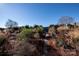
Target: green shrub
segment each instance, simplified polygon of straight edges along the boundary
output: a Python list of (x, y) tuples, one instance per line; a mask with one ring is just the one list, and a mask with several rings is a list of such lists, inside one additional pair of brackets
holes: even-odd
[(4, 35), (0, 35), (0, 56), (7, 55), (7, 52), (5, 52), (5, 48), (3, 46), (5, 43), (6, 39)]
[(44, 28), (42, 26), (36, 25), (34, 26), (35, 32), (43, 32)]
[(60, 47), (64, 45), (64, 43), (63, 39), (59, 39), (61, 40), (57, 40), (57, 46)]
[(23, 28), (19, 35), (19, 37), (21, 40), (26, 39), (30, 37), (32, 32), (32, 29), (27, 28)]
[(78, 43), (79, 41), (79, 37), (78, 37), (74, 39), (73, 40), (74, 43)]
[(5, 40), (5, 37), (4, 36), (0, 36), (0, 45), (2, 45), (4, 40)]

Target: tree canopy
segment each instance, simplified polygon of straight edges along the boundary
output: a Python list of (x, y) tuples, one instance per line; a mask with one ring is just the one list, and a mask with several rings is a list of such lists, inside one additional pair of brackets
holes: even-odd
[(61, 24), (73, 24), (75, 20), (74, 19), (73, 17), (67, 16), (64, 16), (60, 17), (60, 18), (58, 23)]
[(12, 20), (8, 19), (8, 20), (5, 25), (7, 28), (11, 28), (19, 26), (18, 25), (18, 23)]

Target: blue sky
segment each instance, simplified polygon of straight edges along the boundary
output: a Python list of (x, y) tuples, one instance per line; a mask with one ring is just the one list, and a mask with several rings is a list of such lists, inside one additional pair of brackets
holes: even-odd
[(0, 27), (5, 27), (5, 24), (8, 19), (14, 20), (14, 21), (18, 22), (19, 25), (32, 25), (36, 24), (45, 26), (49, 26), (51, 24), (57, 24), (58, 20), (61, 16), (69, 16), (73, 17), (77, 19), (78, 22), (79, 20), (79, 4), (65, 4), (67, 3), (63, 4), (52, 4), (54, 3), (50, 4), (32, 4), (28, 3), (30, 4), (26, 3), (25, 4), (21, 3), (13, 4), (9, 4), (5, 3), (7, 4), (0, 4)]

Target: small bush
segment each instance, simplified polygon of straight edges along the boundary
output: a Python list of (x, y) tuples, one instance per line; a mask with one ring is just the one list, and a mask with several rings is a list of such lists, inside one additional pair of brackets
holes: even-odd
[(2, 45), (5, 39), (5, 37), (4, 36), (0, 36), (0, 45)]
[(75, 38), (73, 41), (74, 43), (78, 43), (79, 41), (79, 37)]
[(23, 28), (19, 35), (19, 37), (21, 40), (26, 39), (30, 37), (32, 32), (32, 29), (24, 28)]
[(5, 36), (1, 35), (0, 36), (0, 55), (2, 56), (7, 55), (7, 53), (5, 49), (7, 48), (4, 47), (6, 40)]
[(57, 46), (60, 47), (64, 45), (64, 43), (63, 39), (61, 39), (57, 41)]

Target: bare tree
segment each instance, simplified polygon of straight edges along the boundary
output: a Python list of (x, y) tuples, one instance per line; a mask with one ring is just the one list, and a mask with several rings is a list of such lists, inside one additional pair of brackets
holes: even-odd
[(5, 26), (8, 28), (11, 28), (19, 26), (18, 25), (18, 23), (12, 20), (8, 19), (8, 21), (7, 21)]
[(61, 24), (73, 24), (74, 22), (74, 18), (69, 16), (64, 16), (60, 17), (60, 18), (58, 23)]

